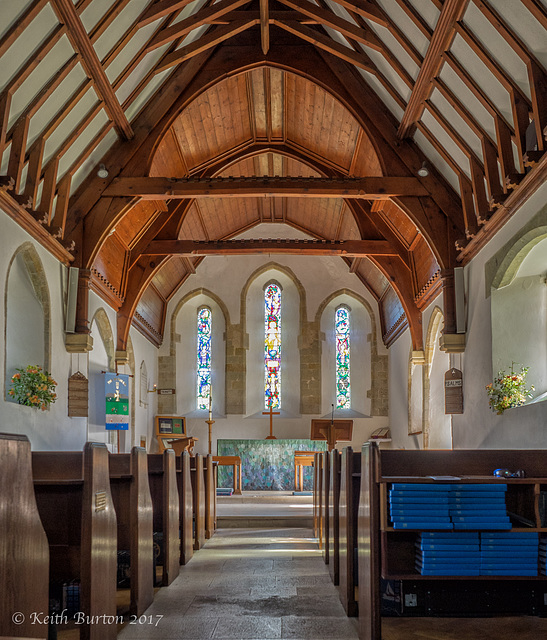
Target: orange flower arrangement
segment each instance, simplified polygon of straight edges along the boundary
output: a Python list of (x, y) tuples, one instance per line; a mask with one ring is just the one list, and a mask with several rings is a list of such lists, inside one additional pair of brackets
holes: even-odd
[(504, 371), (500, 371), (494, 381), (485, 387), (489, 396), (489, 407), (500, 416), (507, 409), (520, 406), (526, 403), (526, 398), (532, 398), (532, 392), (535, 388), (531, 385), (530, 389), (525, 389), (526, 377), (529, 367), (521, 367), (520, 372), (515, 372), (513, 362), (510, 374)]
[(51, 375), (47, 372), (43, 371), (41, 367), (37, 365), (29, 365), (24, 369), (17, 369), (15, 374), (11, 377), (12, 387), (7, 394), (12, 397), (20, 404), (36, 408), (40, 408), (43, 411), (47, 409), (49, 405), (55, 402), (56, 398), (55, 388), (57, 384)]

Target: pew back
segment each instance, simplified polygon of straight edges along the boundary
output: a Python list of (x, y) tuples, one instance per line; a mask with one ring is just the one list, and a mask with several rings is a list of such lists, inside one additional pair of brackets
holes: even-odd
[(205, 538), (208, 539), (213, 536), (215, 529), (216, 497), (215, 468), (216, 463), (213, 462), (213, 457), (210, 453), (205, 459), (204, 464), (204, 479), (205, 501)]
[(194, 537), (194, 550), (199, 550), (205, 543), (205, 490), (203, 456), (197, 453), (191, 460), (191, 474), (193, 498)]
[(167, 449), (161, 454), (148, 454), (148, 468), (149, 480), (153, 509), (153, 526), (154, 532), (162, 533), (163, 537), (162, 584), (167, 587), (178, 575), (180, 554), (179, 543), (179, 499), (177, 485), (175, 452)]
[(329, 488), (329, 539), (331, 543), (331, 548), (329, 556), (329, 571), (334, 584), (339, 585), (339, 508), (340, 488), (341, 454), (337, 449), (333, 449), (330, 453), (330, 458), (329, 465), (330, 469)]
[(345, 447), (342, 452), (340, 482), (339, 521), (339, 564), (340, 598), (348, 616), (357, 616), (358, 604), (356, 595), (357, 575), (357, 515), (359, 500), (361, 461), (361, 453), (356, 452), (350, 447)]
[(191, 461), (189, 451), (183, 451), (177, 458), (177, 479), (179, 495), (180, 530), (181, 534), (180, 551), (180, 564), (187, 564), (193, 556), (193, 502), (191, 476)]
[(329, 504), (330, 490), (330, 464), (331, 458), (329, 452), (323, 452), (322, 483), (323, 515), (323, 523), (322, 532), (323, 544), (322, 553), (325, 564), (329, 564), (331, 551), (330, 550), (330, 525), (329, 521), (330, 517), (330, 508)]
[[(41, 623), (33, 624), (30, 615), (34, 612), (48, 613), (48, 591), (49, 553), (47, 537), (41, 522), (36, 502), (32, 480), (31, 457), (30, 442), (26, 436), (0, 433), (0, 485), (2, 493), (2, 509), (0, 513), (0, 595), (0, 636), (11, 637), (19, 636), (37, 638), (46, 638), (48, 634), (47, 625)], [(24, 616), (23, 624), (15, 624), (12, 617), (15, 612), (21, 612)]]

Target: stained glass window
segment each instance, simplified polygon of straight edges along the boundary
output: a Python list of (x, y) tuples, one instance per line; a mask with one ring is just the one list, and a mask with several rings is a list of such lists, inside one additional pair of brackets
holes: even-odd
[(212, 310), (208, 307), (203, 307), (198, 310), (197, 319), (197, 409), (208, 409), (211, 395), (211, 347), (212, 325)]
[(274, 283), (269, 283), (265, 289), (265, 346), (264, 350), (265, 366), (265, 409), (271, 408), (276, 409), (280, 408), (281, 404), (280, 390), (281, 386), (281, 313), (281, 287)]
[(350, 310), (344, 306), (339, 306), (335, 312), (335, 328), (336, 350), (336, 407), (340, 409), (351, 409), (350, 380)]

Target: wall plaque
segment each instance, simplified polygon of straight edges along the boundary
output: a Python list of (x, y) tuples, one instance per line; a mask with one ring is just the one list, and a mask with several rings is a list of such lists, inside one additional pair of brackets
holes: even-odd
[(78, 371), (68, 378), (68, 417), (88, 417), (88, 380), (82, 373)]
[(445, 414), (463, 414), (463, 380), (462, 371), (452, 368), (446, 372), (444, 377), (445, 395)]

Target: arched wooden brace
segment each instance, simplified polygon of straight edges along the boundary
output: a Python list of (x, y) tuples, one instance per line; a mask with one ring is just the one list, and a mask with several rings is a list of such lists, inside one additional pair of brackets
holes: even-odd
[[(135, 124), (135, 142), (118, 144), (103, 160), (112, 169), (109, 179), (97, 182), (93, 177), (88, 189), (78, 193), (70, 210), (71, 220), (66, 232), (78, 240), (77, 228), (86, 218), (86, 227), (95, 228), (94, 217), (101, 217), (99, 201), (102, 192), (117, 175), (143, 175), (143, 166), (149, 169), (154, 152), (163, 136), (184, 107), (203, 91), (229, 75), (236, 75), (266, 63), (306, 77), (324, 88), (347, 106), (363, 127), (375, 148), (384, 170), (390, 166), (390, 173), (413, 176), (424, 158), (411, 142), (397, 140), (395, 122), (385, 114), (385, 108), (374, 94), (367, 89), (347, 65), (329, 59), (329, 65), (325, 64), (323, 56), (312, 47), (299, 46), (292, 56), (286, 51), (292, 47), (285, 47), (282, 53), (274, 49), (265, 57), (257, 47), (238, 47), (220, 46), (209, 59), (211, 63), (206, 65), (204, 56), (196, 56), (191, 70), (185, 74), (177, 70), (162, 92), (161, 96), (146, 108)], [(461, 208), (454, 194), (440, 178), (432, 176), (423, 181), (438, 204), (436, 217), (427, 218), (418, 210), (412, 210), (413, 219), (431, 245), (435, 246), (439, 261), (444, 267), (449, 264), (443, 231), (446, 227), (446, 214), (464, 232)], [(85, 246), (84, 256), (96, 256), (97, 248)], [(118, 217), (111, 209), (105, 221), (112, 226), (111, 220)], [(85, 233), (86, 246), (96, 240)], [(349, 81), (358, 95), (354, 95), (345, 84)], [(434, 237), (429, 234), (432, 225), (435, 230)], [(181, 87), (182, 75), (187, 83)], [(149, 131), (148, 136), (141, 135), (143, 130)], [(339, 79), (336, 73), (341, 73), (344, 80)], [(242, 58), (248, 63), (241, 67)]]

